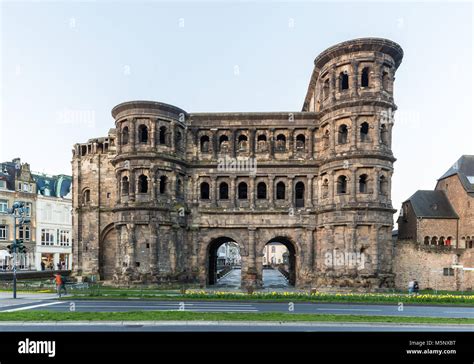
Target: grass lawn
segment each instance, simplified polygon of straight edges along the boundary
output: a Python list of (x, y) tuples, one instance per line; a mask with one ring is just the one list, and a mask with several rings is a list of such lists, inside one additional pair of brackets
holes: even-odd
[(206, 312), (154, 311), (116, 312), (62, 312), (40, 311), (24, 311), (22, 312), (10, 312), (0, 313), (0, 321), (243, 321), (276, 322), (349, 322), (372, 323), (406, 323), (429, 324), (474, 324), (474, 319), (458, 318), (409, 317), (403, 316), (376, 316), (354, 315), (310, 314), (284, 313), (216, 313)]

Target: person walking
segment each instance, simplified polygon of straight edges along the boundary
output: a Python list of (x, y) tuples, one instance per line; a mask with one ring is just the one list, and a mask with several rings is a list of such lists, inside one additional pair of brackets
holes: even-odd
[(415, 294), (418, 294), (419, 289), (419, 285), (416, 279), (415, 281), (414, 279), (413, 290)]
[(67, 291), (65, 285), (65, 281), (61, 274), (57, 273), (55, 276), (55, 280), (58, 297), (61, 298), (61, 291), (64, 290), (64, 294), (67, 294)]
[(414, 280), (411, 280), (408, 284), (408, 293), (411, 294), (414, 292)]

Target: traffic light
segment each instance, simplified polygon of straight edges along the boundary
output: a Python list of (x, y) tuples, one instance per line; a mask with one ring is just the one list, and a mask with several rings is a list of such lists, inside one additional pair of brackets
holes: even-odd
[(13, 252), (13, 246), (12, 245), (8, 245), (7, 248), (9, 254), (12, 254)]
[(23, 245), (24, 241), (23, 239), (19, 239), (16, 241), (16, 245), (17, 249), (16, 248), (17, 253), (26, 253), (27, 248)]

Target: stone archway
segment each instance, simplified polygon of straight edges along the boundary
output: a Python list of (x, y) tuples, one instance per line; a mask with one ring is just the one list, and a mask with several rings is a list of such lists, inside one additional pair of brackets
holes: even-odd
[[(206, 255), (206, 285), (210, 286), (215, 285), (218, 281), (218, 251), (221, 246), (226, 243), (232, 242), (238, 247), (240, 255), (242, 256), (243, 250), (240, 244), (233, 239), (226, 236), (220, 236), (222, 237), (213, 238), (208, 245)], [(242, 278), (240, 278), (240, 282), (242, 282)]]
[(117, 251), (116, 253), (118, 240), (117, 237), (117, 233), (113, 225), (111, 225), (105, 229), (102, 235), (99, 246), (99, 275), (101, 280), (113, 280), (116, 266)]
[[(273, 243), (277, 243), (281, 244), (286, 247), (288, 253), (287, 258), (287, 263), (284, 270), (287, 272), (282, 272), (288, 280), (289, 286), (295, 287), (297, 282), (296, 283), (297, 273), (297, 264), (296, 257), (297, 253), (295, 244), (290, 238), (283, 236), (278, 236), (271, 239), (265, 243), (264, 248), (268, 245)], [(263, 270), (260, 276), (262, 279), (263, 286), (266, 282), (263, 282)]]

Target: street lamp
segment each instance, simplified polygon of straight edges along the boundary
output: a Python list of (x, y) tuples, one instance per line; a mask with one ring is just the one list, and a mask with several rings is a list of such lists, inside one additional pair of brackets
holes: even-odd
[(14, 202), (13, 207), (7, 212), (13, 216), (14, 222), (14, 238), (13, 245), (10, 246), (10, 250), (12, 251), (13, 255), (13, 298), (16, 299), (17, 297), (17, 278), (16, 274), (17, 256), (17, 251), (22, 252), (26, 250), (23, 244), (23, 239), (17, 239), (17, 219), (19, 220), (18, 224), (19, 228), (25, 224), (29, 224), (30, 220), (26, 218), (26, 210), (24, 202)]

